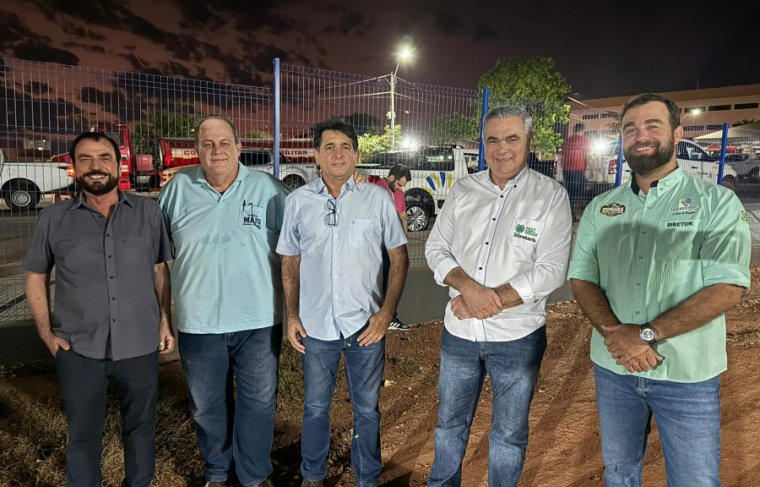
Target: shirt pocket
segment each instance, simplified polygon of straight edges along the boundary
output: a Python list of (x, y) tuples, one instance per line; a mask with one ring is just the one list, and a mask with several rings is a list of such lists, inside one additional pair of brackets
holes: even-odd
[(247, 203), (244, 200), (239, 210), (239, 229), (244, 232), (248, 233), (261, 231), (262, 229), (266, 229), (266, 221), (264, 208), (257, 206), (252, 203)]
[(685, 220), (680, 220), (675, 219), (662, 222), (658, 231), (658, 235), (655, 241), (654, 257), (658, 260), (667, 261), (675, 263), (689, 262), (699, 260), (699, 255), (703, 239), (702, 231), (699, 219)]
[(375, 221), (370, 219), (351, 219), (349, 225), (349, 248), (358, 249), (366, 248), (375, 241), (375, 233), (377, 226)]
[(515, 219), (511, 229), (510, 229), (508, 241), (510, 246), (519, 254), (532, 254), (543, 232), (544, 223), (543, 221), (519, 217)]

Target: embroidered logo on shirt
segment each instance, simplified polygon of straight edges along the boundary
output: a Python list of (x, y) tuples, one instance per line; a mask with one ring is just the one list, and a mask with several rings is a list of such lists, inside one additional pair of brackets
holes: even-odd
[(521, 223), (517, 223), (514, 229), (514, 237), (533, 242), (536, 242), (539, 234), (538, 229)]
[(693, 202), (692, 197), (683, 197), (678, 199), (678, 207), (673, 209), (673, 214), (692, 214), (696, 212), (697, 206)]
[(255, 205), (251, 202), (246, 202), (244, 199), (242, 203), (241, 214), (241, 226), (252, 226), (260, 230), (262, 225), (261, 210), (263, 209)]
[(690, 227), (694, 226), (694, 222), (692, 221), (680, 221), (676, 222), (667, 222), (667, 228), (680, 227)]
[(748, 214), (746, 210), (742, 210), (740, 213), (740, 220), (744, 222), (748, 222)]
[(618, 216), (624, 214), (626, 210), (625, 206), (618, 203), (612, 203), (601, 207), (600, 212), (602, 215), (610, 217)]

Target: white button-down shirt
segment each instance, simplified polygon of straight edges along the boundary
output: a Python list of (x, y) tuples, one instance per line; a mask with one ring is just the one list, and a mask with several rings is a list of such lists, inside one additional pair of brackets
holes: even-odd
[[(484, 320), (476, 319), (459, 320), (451, 311), (451, 302), (447, 303), (444, 322), (447, 330), (455, 336), (472, 341), (510, 341), (526, 336), (545, 324), (545, 305), (547, 296), (564, 282), (571, 244), (572, 218), (567, 194), (564, 188), (554, 180), (526, 168), (502, 190), (492, 182), (487, 170), (458, 180), (450, 191), (426, 244), (426, 258), (438, 284), (443, 286), (446, 275), (456, 267), (461, 267), (468, 276), (480, 284), (493, 288), (509, 283), (523, 300), (523, 304), (503, 310), (495, 316)], [(450, 287), (449, 295), (452, 299), (461, 293)]]

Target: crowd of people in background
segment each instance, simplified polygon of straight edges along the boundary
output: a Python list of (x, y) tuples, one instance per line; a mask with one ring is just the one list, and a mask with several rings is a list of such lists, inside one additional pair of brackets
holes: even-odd
[[(147, 487), (154, 476), (158, 362), (176, 346), (170, 304), (174, 296), (181, 363), (185, 374), (206, 487), (229, 485), (234, 479), (245, 487), (270, 487), (279, 357), (283, 338), (301, 355), (304, 383), (301, 461), (302, 487), (325, 486), (330, 448), (330, 407), (342, 356), (354, 418), (351, 453), (355, 482), (359, 487), (377, 486), (382, 469), (379, 396), (385, 363), (385, 336), (388, 329), (408, 330), (396, 315), (408, 268), (404, 186), (413, 178), (408, 168), (398, 165), (374, 185), (357, 176), (358, 142), (354, 127), (338, 118), (315, 125), (312, 136), (321, 177), (289, 193), (279, 180), (240, 164), (241, 142), (233, 120), (212, 115), (199, 121), (194, 135), (201, 166), (175, 175), (155, 201), (119, 190), (120, 147), (105, 133), (87, 132), (74, 139), (70, 152), (81, 193), (42, 211), (24, 263), (29, 304), (41, 338), (55, 359), (68, 427), (66, 483), (74, 487), (99, 487), (106, 390), (110, 379), (119, 386), (125, 460), (124, 487)], [(429, 236), (424, 253), (436, 284), (449, 288), (441, 342), (435, 456), (428, 480), (429, 486), (458, 486), (475, 409), (486, 375), (493, 389), (493, 417), (489, 435), (488, 482), (493, 487), (517, 485), (527, 449), (529, 410), (546, 345), (546, 301), (569, 278), (578, 303), (592, 324), (591, 344), (606, 486), (639, 486), (652, 417), (658, 422), (669, 486), (719, 486), (720, 439), (719, 382), (726, 365), (724, 312), (738, 302), (749, 283), (750, 235), (746, 213), (734, 192), (683, 173), (674, 150), (683, 135), (678, 106), (662, 96), (647, 93), (631, 99), (621, 110), (622, 149), (634, 174), (627, 183), (595, 198), (582, 213), (571, 258), (575, 207), (583, 192), (590, 145), (581, 123), (563, 145), (565, 187), (528, 167), (533, 134), (531, 114), (519, 107), (496, 107), (486, 114), (483, 141), (487, 170), (468, 175), (454, 183)], [(49, 296), (50, 275), (56, 269), (56, 305), (53, 313)]]

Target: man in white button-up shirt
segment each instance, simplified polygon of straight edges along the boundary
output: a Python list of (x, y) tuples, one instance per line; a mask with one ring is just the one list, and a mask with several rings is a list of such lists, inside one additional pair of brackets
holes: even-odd
[(426, 258), (438, 284), (449, 287), (450, 301), (446, 308), (441, 350), (438, 421), (435, 434), (435, 458), (429, 480), (429, 486), (458, 486), (461, 482), (461, 465), (485, 373), (489, 374), (493, 391), (493, 416), (489, 442), (489, 487), (517, 485), (523, 465), (528, 437), (528, 416), (533, 390), (546, 344), (545, 323), (545, 305), (548, 294), (563, 284), (570, 251), (572, 219), (567, 193), (561, 185), (527, 167), (532, 131), (532, 119), (524, 109), (500, 106), (486, 114), (484, 136), (486, 161), (490, 170), (464, 177), (452, 187), (426, 245)]

